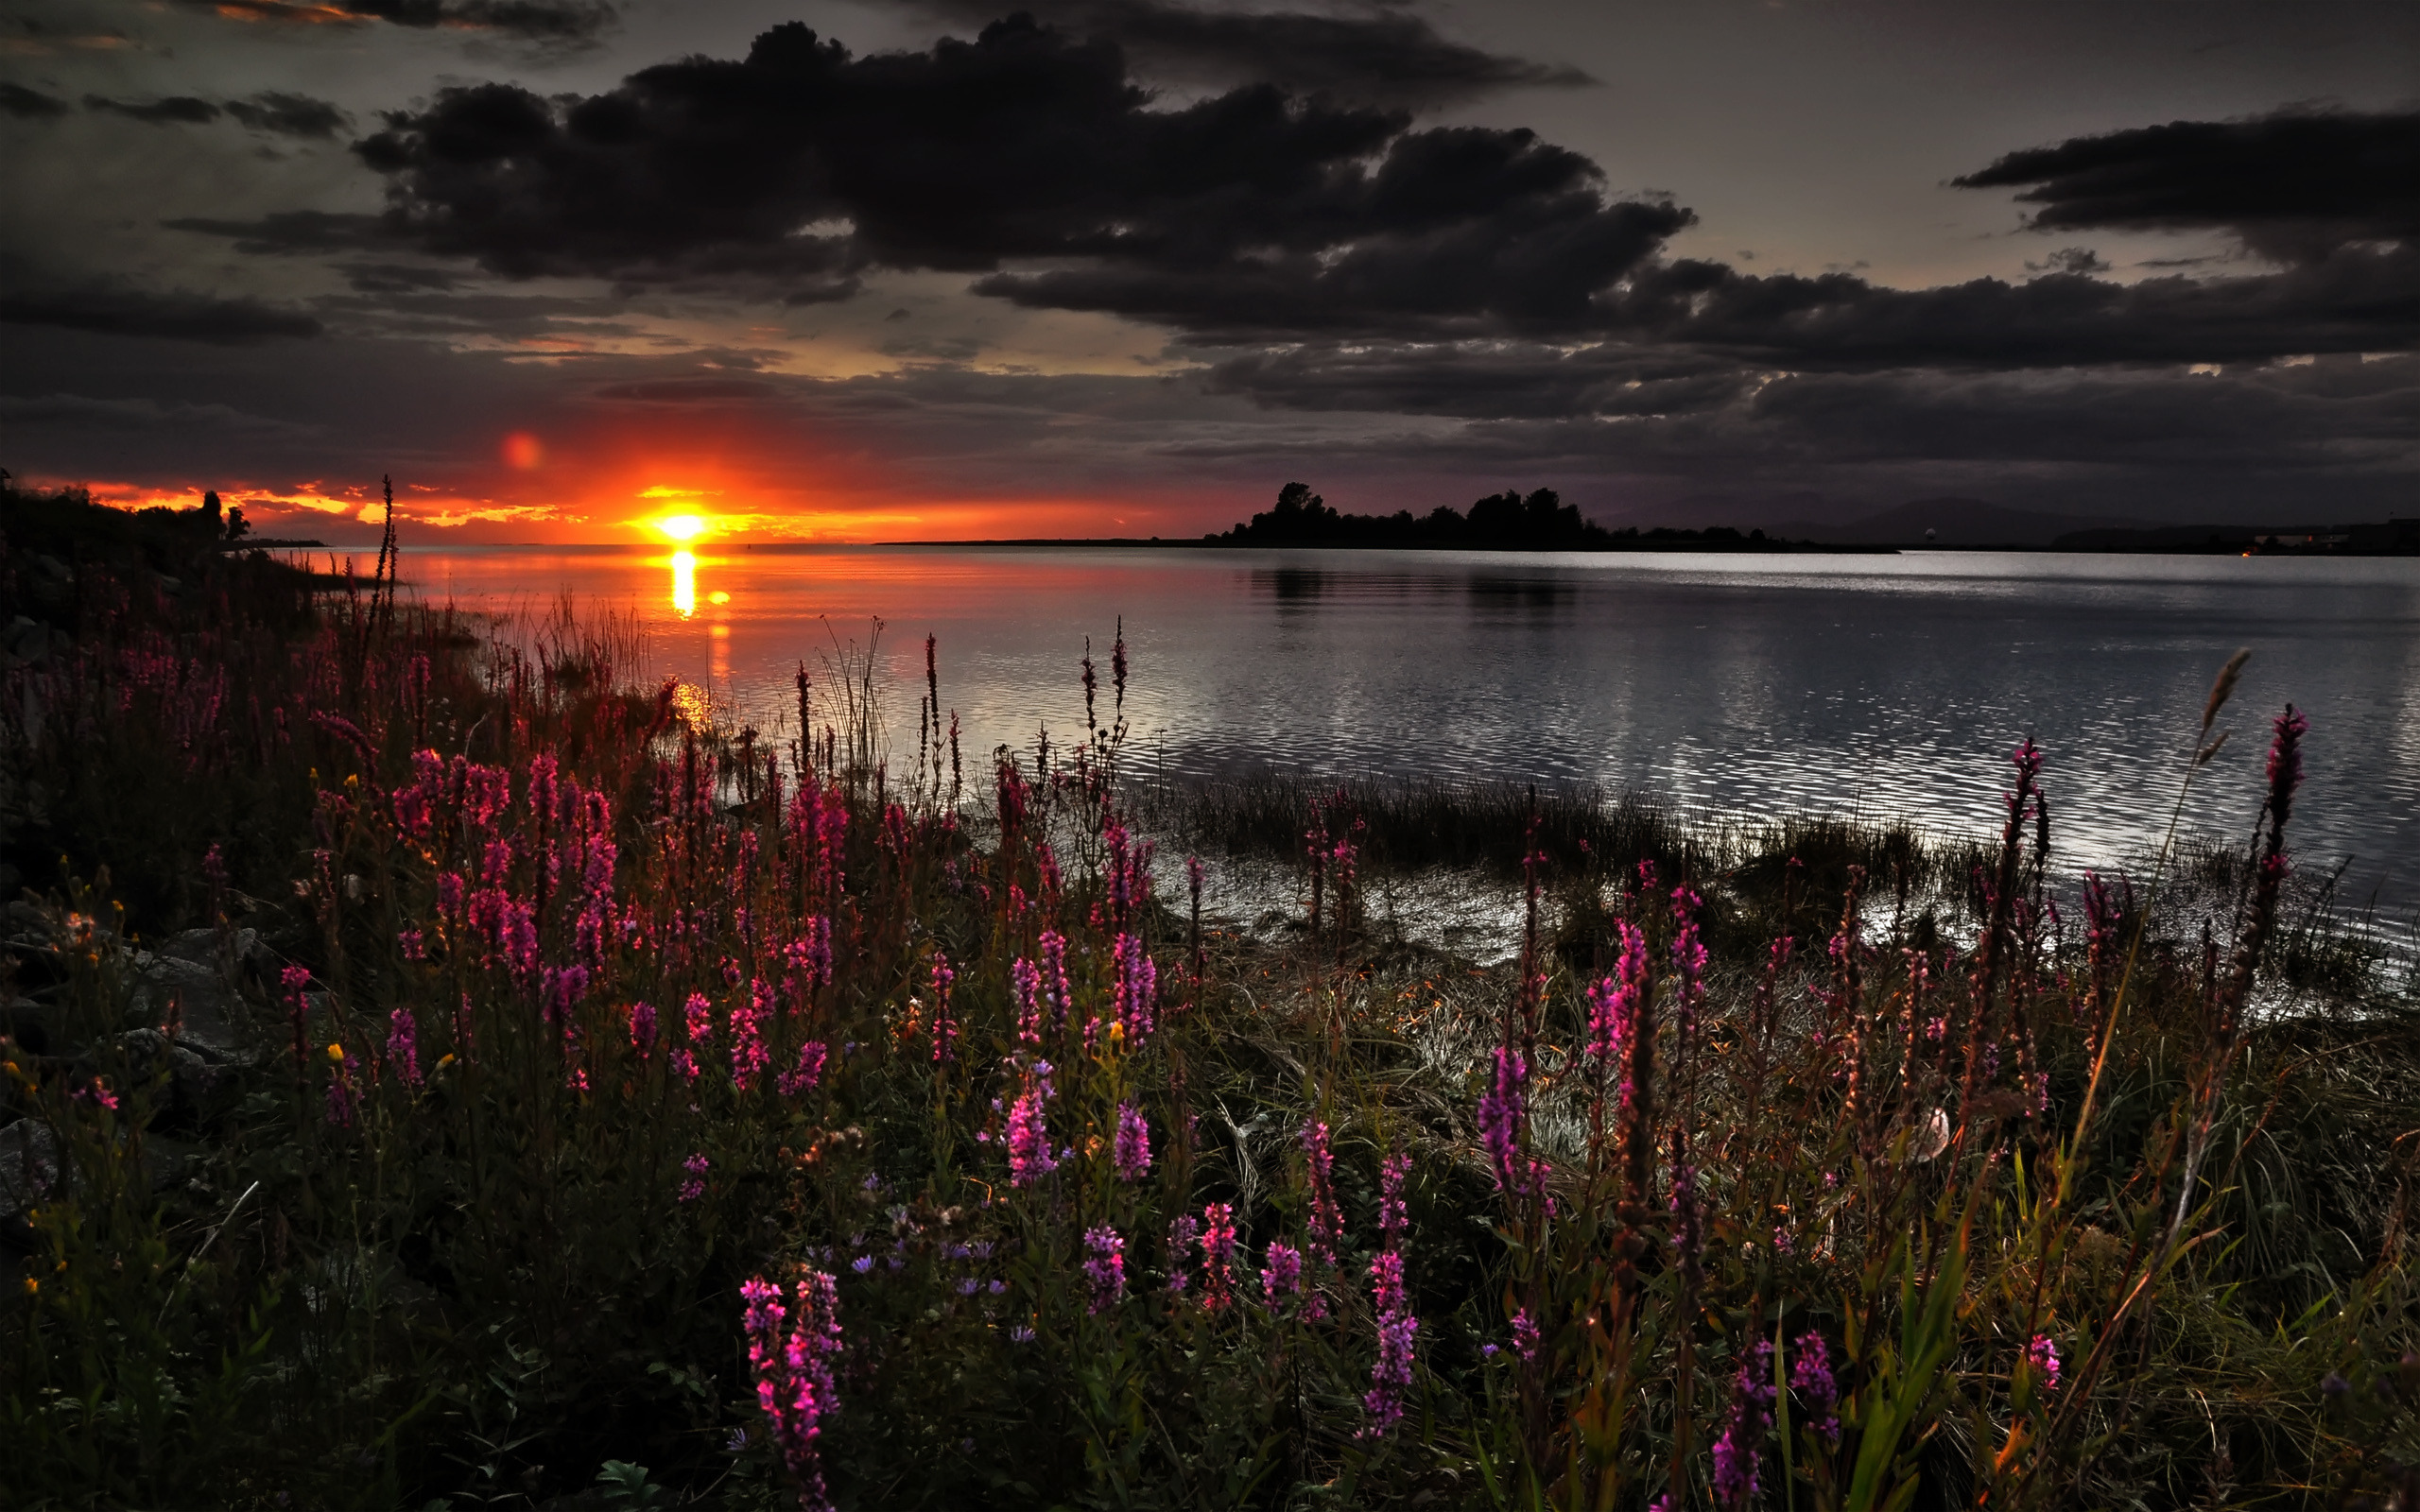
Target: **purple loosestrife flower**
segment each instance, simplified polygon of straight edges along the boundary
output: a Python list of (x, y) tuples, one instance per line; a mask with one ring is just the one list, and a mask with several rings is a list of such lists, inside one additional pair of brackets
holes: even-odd
[(772, 1007), (772, 989), (762, 979), (751, 979), (747, 1003), (734, 1005), (729, 1016), (729, 1025), (733, 1043), (730, 1054), (734, 1087), (742, 1092), (749, 1091), (769, 1063), (769, 1053), (763, 1037), (764, 1023)]
[(751, 1366), (756, 1378), (758, 1403), (786, 1467), (799, 1482), (805, 1512), (826, 1512), (830, 1505), (817, 1451), (822, 1421), (838, 1411), (833, 1361), (845, 1349), (833, 1276), (808, 1269), (795, 1286), (796, 1317), (786, 1338), (779, 1332), (786, 1315), (776, 1288), (757, 1278), (742, 1284)]
[(2026, 1363), (2041, 1377), (2041, 1388), (2045, 1393), (2056, 1391), (2060, 1384), (2062, 1363), (2054, 1342), (2047, 1335), (2037, 1334), (2030, 1341), (2026, 1353)]
[(560, 1026), (569, 1022), (576, 1005), (585, 994), (590, 982), (590, 973), (585, 967), (575, 964), (559, 970), (548, 968), (542, 974), (542, 996), (545, 1020), (550, 1024)]
[(1810, 1429), (1835, 1449), (1841, 1440), (1841, 1427), (1836, 1411), (1839, 1396), (1837, 1383), (1829, 1364), (1826, 1341), (1821, 1333), (1809, 1331), (1797, 1341), (1797, 1358), (1791, 1363), (1790, 1388), (1799, 1398)]
[(1364, 1395), (1364, 1407), (1369, 1420), (1360, 1431), (1360, 1437), (1380, 1437), (1392, 1433), (1404, 1416), (1404, 1399), (1412, 1382), (1417, 1318), (1410, 1314), (1405, 1293), (1400, 1254), (1388, 1249), (1374, 1257), (1370, 1268), (1377, 1308), (1377, 1352), (1372, 1374), (1372, 1388)]
[(784, 1098), (794, 1098), (817, 1086), (827, 1059), (827, 1048), (821, 1041), (810, 1040), (801, 1045), (793, 1069), (781, 1074), (777, 1080), (777, 1090)]
[(673, 1050), (668, 1057), (673, 1071), (682, 1077), (684, 1083), (694, 1084), (700, 1074), (700, 1068), (693, 1053), (684, 1047)]
[(1401, 1237), (1409, 1228), (1408, 1213), (1403, 1195), (1403, 1188), (1410, 1168), (1410, 1158), (1403, 1153), (1382, 1159), (1379, 1224), (1384, 1246), (1391, 1250), (1399, 1247)]
[(1360, 1432), (1364, 1437), (1382, 1436), (1392, 1432), (1404, 1414), (1404, 1397), (1411, 1383), (1417, 1319), (1410, 1313), (1399, 1243), (1409, 1224), (1401, 1191), (1411, 1162), (1407, 1155), (1394, 1155), (1381, 1161), (1380, 1226), (1383, 1248), (1370, 1263), (1377, 1322), (1377, 1356), (1364, 1403), (1369, 1421)]
[(326, 1121), (332, 1125), (349, 1128), (353, 1125), (359, 1110), (361, 1098), (357, 1078), (359, 1066), (356, 1058), (339, 1043), (331, 1043), (327, 1050), (333, 1069), (326, 1097)]
[(1053, 1012), (1055, 1032), (1064, 1036), (1073, 1005), (1073, 996), (1065, 962), (1066, 940), (1056, 931), (1044, 930), (1039, 936), (1038, 947), (1041, 956), (1039, 970), (1045, 998)]
[(1618, 922), (1620, 949), (1615, 972), (1588, 990), (1589, 1038), (1586, 1053), (1601, 1076), (1607, 1067), (1618, 1065), (1634, 1023), (1638, 997), (1648, 979), (1647, 944), (1645, 933), (1626, 920)]
[(936, 1065), (954, 1061), (959, 1027), (952, 1014), (951, 994), (955, 974), (945, 954), (937, 951), (933, 956), (932, 976), (933, 1009), (931, 1024), (932, 1043), (932, 1060)]
[(1302, 1275), (1302, 1256), (1298, 1250), (1281, 1242), (1273, 1242), (1268, 1246), (1266, 1265), (1260, 1273), (1264, 1294), (1272, 1303), (1281, 1297), (1297, 1295), (1301, 1292)]
[(1136, 1045), (1155, 1027), (1156, 969), (1140, 938), (1121, 932), (1113, 942), (1113, 1019), (1126, 1025), (1129, 1045)]
[(306, 1062), (305, 1040), (305, 1022), (309, 1005), (306, 990), (310, 976), (307, 969), (289, 964), (281, 971), (281, 982), (284, 1001), (288, 1012), (293, 1040), (293, 1055), (298, 1077), (302, 1074)]
[(711, 1002), (701, 993), (692, 992), (684, 1004), (684, 1026), (688, 1040), (694, 1049), (703, 1050), (712, 1042), (714, 1019)]
[(390, 1013), (390, 1032), (387, 1046), (387, 1057), (406, 1086), (416, 1090), (422, 1085), (415, 1019), (407, 1007), (398, 1006)]
[(1050, 1064), (1046, 1061), (1037, 1061), (1027, 1075), (1025, 1088), (1010, 1108), (1006, 1124), (1011, 1186), (1021, 1188), (1034, 1184), (1057, 1167), (1050, 1149), (1045, 1105), (1053, 1097)]
[(656, 1010), (648, 1003), (641, 1001), (631, 1003), (627, 1011), (629, 1034), (633, 1049), (643, 1062), (649, 1058), (657, 1039), (658, 1025)]
[(1216, 1313), (1233, 1301), (1233, 1263), (1236, 1248), (1236, 1232), (1231, 1206), (1222, 1202), (1204, 1205), (1201, 1242), (1202, 1308)]
[(683, 1204), (696, 1201), (705, 1194), (704, 1177), (712, 1163), (702, 1152), (693, 1153), (682, 1164), (687, 1174), (679, 1190), (678, 1198)]
[(1180, 1214), (1171, 1222), (1168, 1240), (1167, 1290), (1182, 1293), (1187, 1289), (1188, 1283), (1185, 1267), (1200, 1231), (1199, 1221), (1187, 1214)]
[(1336, 1247), (1341, 1239), (1342, 1223), (1332, 1182), (1332, 1154), (1327, 1125), (1316, 1119), (1305, 1123), (1301, 1139), (1305, 1155), (1311, 1210), (1306, 1220), (1306, 1236), (1311, 1256), (1331, 1267), (1337, 1263)]
[(1021, 1043), (1037, 1048), (1043, 1043), (1044, 1009), (1041, 973), (1030, 961), (1019, 956), (1011, 964), (1011, 974), (1012, 992), (1018, 1014), (1018, 1038)]
[(422, 931), (416, 928), (406, 928), (398, 932), (398, 946), (405, 960), (423, 961), (426, 959), (424, 936)]
[(1520, 1049), (1505, 1044), (1495, 1051), (1495, 1074), (1491, 1090), (1481, 1096), (1478, 1112), (1481, 1137), (1499, 1190), (1518, 1197), (1543, 1189), (1544, 1162), (1531, 1160), (1521, 1147), (1527, 1125), (1526, 1106), (1527, 1062)]
[(1525, 1363), (1534, 1361), (1540, 1343), (1540, 1330), (1525, 1308), (1516, 1312), (1510, 1323), (1516, 1352)]
[(526, 980), (537, 971), (539, 952), (538, 919), (531, 905), (507, 898), (499, 928), (499, 943), (506, 953), (508, 963), (515, 976)]
[(1113, 1228), (1103, 1226), (1088, 1229), (1083, 1236), (1087, 1257), (1081, 1268), (1089, 1296), (1089, 1312), (1098, 1314), (1115, 1305), (1123, 1295), (1125, 1286), (1124, 1264), (1125, 1240)]
[(1113, 1148), (1113, 1165), (1119, 1178), (1130, 1183), (1139, 1180), (1148, 1173), (1152, 1160), (1148, 1125), (1143, 1114), (1131, 1102), (1119, 1105)]
[(1736, 1378), (1729, 1419), (1713, 1448), (1712, 1488), (1717, 1505), (1729, 1508), (1745, 1507), (1759, 1492), (1762, 1446), (1772, 1422), (1772, 1408), (1775, 1394), (1772, 1379), (1772, 1345), (1761, 1340), (1742, 1354)]

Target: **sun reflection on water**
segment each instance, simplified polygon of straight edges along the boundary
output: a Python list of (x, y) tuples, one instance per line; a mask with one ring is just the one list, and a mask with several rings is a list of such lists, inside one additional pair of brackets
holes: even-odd
[(697, 604), (695, 582), (696, 558), (690, 551), (674, 552), (669, 559), (672, 572), (671, 597), (674, 608), (684, 620), (693, 617)]

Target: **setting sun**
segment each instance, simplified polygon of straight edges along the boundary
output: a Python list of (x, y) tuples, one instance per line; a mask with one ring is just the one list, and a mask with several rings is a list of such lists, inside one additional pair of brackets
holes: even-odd
[(687, 542), (695, 540), (706, 531), (707, 523), (703, 517), (692, 513), (660, 518), (653, 523), (653, 527), (669, 540), (679, 542)]

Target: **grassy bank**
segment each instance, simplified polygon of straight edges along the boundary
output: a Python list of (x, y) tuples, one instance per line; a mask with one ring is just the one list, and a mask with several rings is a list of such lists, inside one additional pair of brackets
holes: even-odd
[[(632, 687), (627, 641), (565, 620), (516, 649), (368, 592), (181, 580), (128, 553), (78, 562), (0, 692), (8, 856), (34, 889), (11, 909), (0, 1233), (12, 1270), (0, 1310), (0, 1498), (11, 1504), (1117, 1506), (1893, 1506), (2411, 1503), (2420, 1392), (2407, 1235), (2420, 1105), (2420, 1019), (2290, 873), (2294, 726), (2280, 725), (2271, 832), (2258, 854), (2090, 881), (2055, 874), (2033, 798), (2058, 772), (2020, 753), (1998, 842), (1973, 849), (1831, 823), (1709, 836), (1639, 807), (1438, 786), (1344, 793), (1281, 783), (1151, 795), (1121, 777), (1124, 655), (1082, 673), (1095, 729), (1042, 756), (972, 760), (936, 737), (878, 765), (861, 685), (804, 673), (787, 733), (728, 732), (692, 721), (677, 690)], [(1374, 927), (1370, 893), (1440, 865), (1497, 869), (1521, 902), (1504, 965), (1483, 968)], [(1297, 920), (1248, 936), (1154, 888), (1150, 832), (1295, 865)]]

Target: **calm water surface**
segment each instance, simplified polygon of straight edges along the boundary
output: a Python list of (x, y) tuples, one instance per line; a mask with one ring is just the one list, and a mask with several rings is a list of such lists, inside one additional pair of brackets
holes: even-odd
[(2236, 836), (2256, 817), (2268, 716), (2290, 699), (2310, 715), (2309, 775), (2295, 824), (2307, 860), (2353, 858), (2346, 883), (2400, 911), (2420, 895), (2420, 561), (1949, 552), (1826, 557), (1230, 552), (1175, 549), (865, 548), (774, 553), (707, 547), (684, 564), (666, 553), (505, 548), (417, 554), (406, 569), (425, 597), (489, 609), (543, 610), (562, 597), (635, 614), (647, 628), (650, 673), (700, 685), (767, 729), (794, 703), (791, 677), (880, 620), (894, 746), (909, 745), (925, 635), (939, 637), (942, 706), (959, 711), (970, 759), (1000, 743), (1028, 747), (1039, 726), (1062, 741), (1083, 724), (1078, 662), (1090, 634), (1106, 686), (1108, 644), (1122, 615), (1132, 664), (1129, 716), (1146, 760), (1188, 776), (1254, 765), (1598, 782), (1722, 816), (1812, 810), (1907, 816), (1940, 830), (1992, 828), (2009, 747), (2029, 732), (2044, 745), (2057, 830), (2076, 864), (2109, 860), (2157, 842), (2211, 675), (2238, 645), (2256, 651), (2227, 720), (2239, 733), (2199, 782), (2187, 827)]

